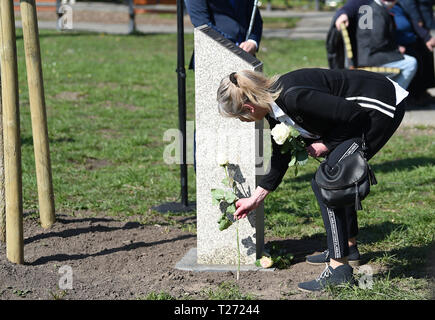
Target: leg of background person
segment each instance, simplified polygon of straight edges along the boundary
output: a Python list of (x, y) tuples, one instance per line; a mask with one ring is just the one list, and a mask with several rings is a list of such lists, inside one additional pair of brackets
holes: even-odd
[(407, 54), (416, 58), (418, 67), (417, 66), (417, 71), (407, 90), (410, 92), (409, 97), (412, 101), (413, 104), (422, 104), (431, 103), (432, 101), (428, 100), (432, 97), (427, 93), (427, 89), (435, 87), (434, 57), (433, 52), (430, 52), (423, 41), (419, 39), (415, 43), (411, 44), (406, 47), (406, 52)]
[(414, 76), (417, 71), (417, 60), (413, 57), (405, 54), (404, 59), (396, 61), (381, 65), (381, 67), (399, 68), (402, 71), (398, 75), (390, 76), (390, 78), (398, 83), (402, 88), (407, 89)]
[(424, 65), (423, 60), (421, 56), (419, 48), (418, 41), (414, 43), (406, 46), (406, 53), (413, 57), (417, 60), (417, 70), (414, 76), (407, 89), (409, 92), (409, 96), (408, 98), (414, 100), (412, 101), (417, 101), (420, 96), (425, 92), (426, 88), (424, 88), (425, 83), (423, 78), (424, 74)]

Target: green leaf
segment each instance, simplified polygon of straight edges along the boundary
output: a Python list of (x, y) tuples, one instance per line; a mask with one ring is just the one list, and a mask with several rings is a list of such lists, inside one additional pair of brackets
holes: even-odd
[(230, 182), (230, 181), (228, 177), (225, 177), (221, 182), (223, 185), (228, 186), (229, 186)]
[(232, 222), (225, 216), (225, 217), (223, 220), (221, 217), (219, 224), (219, 230), (222, 231), (226, 229), (231, 226)]
[(216, 200), (217, 201), (223, 200), (225, 197), (225, 191), (221, 189), (211, 189), (212, 198)]
[(297, 152), (296, 157), (296, 159), (298, 163), (298, 165), (305, 165), (307, 163), (308, 159), (308, 154), (306, 150), (302, 150), (302, 151)]
[(261, 267), (260, 259), (257, 259), (255, 262), (255, 266), (260, 267)]
[(227, 207), (226, 212), (226, 213), (230, 214), (234, 214), (236, 210), (236, 207), (234, 203), (231, 204), (231, 205)]
[(218, 220), (217, 223), (221, 223), (221, 222), (226, 220), (227, 218), (225, 213), (223, 213)]
[(294, 258), (294, 256), (290, 253), (288, 253), (283, 256), (277, 256), (273, 257), (274, 266), (279, 269), (283, 269), (288, 268), (291, 264)]
[(213, 197), (212, 198), (212, 205), (219, 205), (220, 201)]
[(307, 147), (306, 146), (306, 143), (305, 142), (301, 136), (300, 136), (296, 139), (298, 140), (298, 144), (303, 148)]
[(289, 167), (294, 166), (296, 163), (296, 158), (294, 155), (291, 159), (291, 161), (289, 163)]
[(289, 152), (291, 148), (291, 144), (289, 140), (286, 140), (282, 146), (280, 150), (282, 155), (283, 154), (284, 154)]
[(237, 198), (237, 197), (234, 193), (233, 191), (226, 191), (224, 197), (225, 195), (225, 201), (228, 203), (233, 203)]
[(290, 126), (290, 136), (295, 138), (300, 136), (300, 134), (298, 130)]

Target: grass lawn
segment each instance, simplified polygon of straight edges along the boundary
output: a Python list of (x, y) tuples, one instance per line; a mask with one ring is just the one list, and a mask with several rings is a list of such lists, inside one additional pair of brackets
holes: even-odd
[[(85, 33), (63, 33), (41, 30), (41, 43), (56, 209), (60, 213), (86, 212), (90, 214), (101, 213), (122, 218), (129, 215), (138, 215), (142, 223), (153, 223), (156, 215), (150, 207), (169, 201), (179, 200), (179, 165), (166, 165), (163, 161), (163, 151), (168, 142), (162, 141), (165, 130), (178, 127), (176, 60), (176, 35), (121, 36)], [(425, 299), (430, 297), (429, 281), (424, 275), (426, 257), (434, 241), (435, 227), (435, 167), (434, 128), (419, 127), (401, 130), (372, 161), (379, 182), (368, 199), (363, 202), (365, 210), (359, 213), (360, 235), (360, 250), (371, 263), (384, 271), (375, 276), (372, 290), (345, 288), (331, 290), (331, 297), (343, 299)], [(316, 164), (310, 162), (295, 179), (290, 169), (282, 185), (266, 200), (266, 236), (324, 239), (324, 230), (318, 208), (308, 184)], [(264, 72), (269, 75), (304, 67), (316, 66), (327, 67), (324, 41), (302, 40), (263, 39), (258, 57), (265, 64)], [(35, 170), (21, 29), (17, 30), (19, 37), (18, 41), (24, 208), (26, 216), (36, 216), (38, 208)], [(194, 120), (194, 76), (192, 71), (187, 71), (187, 120)], [(193, 167), (189, 165), (189, 200), (195, 201), (195, 179)], [(186, 64), (192, 51), (193, 35), (186, 35)], [(194, 232), (195, 225), (178, 225)], [(168, 224), (173, 224), (169, 214), (166, 218)]]

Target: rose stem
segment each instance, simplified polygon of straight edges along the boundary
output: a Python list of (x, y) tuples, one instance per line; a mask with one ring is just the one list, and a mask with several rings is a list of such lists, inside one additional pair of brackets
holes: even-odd
[[(236, 278), (237, 282), (239, 280), (240, 270), (240, 255), (239, 236), (239, 220), (237, 220), (236, 223), (236, 239), (237, 243), (238, 261), (238, 265), (237, 269)], [(235, 195), (235, 190), (234, 183), (231, 183), (232, 179), (230, 181), (229, 175), (227, 169), (227, 165), (224, 166), (226, 176), (228, 180), (229, 185), (233, 190), (233, 191)]]
[(238, 266), (237, 271), (236, 278), (237, 282), (239, 280), (240, 270), (240, 255), (239, 238), (239, 220), (237, 220), (236, 225), (237, 244), (238, 256)]

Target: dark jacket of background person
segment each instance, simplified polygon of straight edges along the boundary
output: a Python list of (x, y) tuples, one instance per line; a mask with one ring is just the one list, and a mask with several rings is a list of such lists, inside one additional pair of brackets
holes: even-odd
[(396, 32), (394, 20), (386, 8), (373, 1), (370, 5), (373, 11), (373, 28), (369, 29), (357, 28), (356, 36), (358, 52), (358, 66), (377, 66), (404, 59), (402, 55), (399, 51), (395, 33)]
[[(332, 38), (334, 32), (339, 32), (335, 27), (335, 22), (340, 15), (345, 14), (347, 15), (349, 20), (349, 24), (347, 28), (351, 44), (354, 57), (354, 64), (356, 64), (358, 55), (356, 41), (356, 31), (358, 24), (359, 10), (361, 6), (367, 5), (371, 4), (373, 0), (348, 0), (343, 7), (337, 10), (332, 20), (332, 24), (330, 30)], [(343, 41), (341, 37), (340, 37), (341, 41)], [(343, 66), (340, 68), (344, 68), (344, 64)], [(331, 30), (331, 29), (335, 29), (336, 30)]]
[[(418, 8), (416, 0), (401, 0), (397, 2), (406, 14), (407, 18), (410, 22), (414, 31), (417, 35), (420, 38), (426, 42), (431, 38), (430, 27), (426, 27), (424, 22), (421, 17), (420, 11)], [(423, 26), (419, 26), (419, 21), (423, 21)]]
[[(244, 42), (249, 26), (251, 18), (254, 2), (253, 0), (233, 0), (234, 8), (230, 0), (186, 0), (185, 2), (192, 24), (196, 27), (206, 24), (216, 30), (226, 38), (237, 44)], [(255, 40), (259, 48), (261, 39), (263, 22), (259, 10), (256, 10), (256, 15), (249, 39)]]
[(432, 0), (399, 0), (399, 2), (406, 12), (410, 15), (411, 21), (418, 23), (420, 21), (423, 23), (423, 27), (427, 29), (431, 29), (433, 24), (433, 10), (432, 5), (433, 7), (434, 1)]
[(342, 69), (346, 67), (345, 60), (345, 54), (344, 49), (345, 51), (344, 45), (343, 38), (339, 30), (336, 29), (335, 24), (335, 20), (333, 20), (327, 34), (326, 42), (326, 46), (328, 65), (330, 69)]
[(409, 17), (405, 12), (402, 7), (398, 2), (390, 11), (394, 15), (394, 19), (396, 27), (396, 40), (399, 46), (408, 46), (416, 42), (418, 38), (414, 30), (413, 25)]
[(429, 88), (431, 88), (435, 86), (434, 62), (433, 53), (429, 51), (425, 44), (430, 39), (430, 33), (416, 23), (413, 23), (409, 14), (404, 9), (401, 3), (399, 2), (390, 10), (394, 17), (396, 28), (396, 36), (397, 42), (400, 46), (404, 46), (406, 50), (405, 53), (416, 58), (418, 63), (417, 71), (412, 81), (407, 89), (410, 93), (410, 95), (417, 98)]
[[(322, 141), (331, 151), (339, 144), (351, 138), (360, 137), (363, 131), (368, 132), (373, 132), (373, 136), (366, 135), (370, 154), (371, 145), (369, 139), (375, 140), (383, 136), (377, 132), (383, 132), (385, 120), (389, 112), (379, 103), (367, 104), (365, 108), (361, 106), (354, 100), (347, 100), (346, 98), (355, 97), (375, 99), (391, 106), (396, 106), (396, 94), (392, 82), (382, 75), (361, 70), (333, 70), (314, 68), (310, 69), (301, 69), (282, 75), (279, 79), (277, 84), (282, 88), (280, 95), (274, 102), (300, 126), (309, 132), (320, 136)], [(289, 153), (281, 154), (279, 145), (272, 138), (272, 154), (269, 173), (262, 177), (259, 184), (264, 189), (273, 191), (277, 188), (286, 172), (291, 155)], [(280, 122), (266, 114), (271, 129)], [(293, 86), (310, 87), (290, 90)]]

